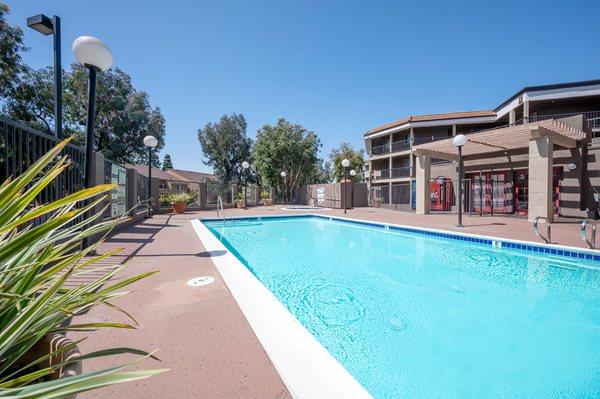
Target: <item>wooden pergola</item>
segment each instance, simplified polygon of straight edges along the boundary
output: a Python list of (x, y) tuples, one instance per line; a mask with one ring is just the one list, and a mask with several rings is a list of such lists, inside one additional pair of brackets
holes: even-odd
[[(568, 149), (577, 147), (580, 141), (586, 139), (586, 132), (574, 126), (583, 126), (581, 119), (563, 120), (551, 119), (542, 121), (491, 129), (467, 135), (467, 142), (462, 147), (463, 160), (480, 159), (488, 155), (492, 157), (515, 150), (524, 149), (529, 149), (529, 210), (528, 214), (530, 219), (540, 216), (553, 220), (552, 187), (553, 151), (555, 146)], [(429, 212), (430, 201), (429, 196), (430, 158), (438, 158), (456, 161), (458, 157), (456, 148), (451, 138), (412, 147), (417, 158), (416, 169), (417, 202), (416, 207), (417, 213), (424, 214)]]
[[(467, 142), (462, 148), (463, 159), (468, 159), (472, 156), (476, 156), (518, 149), (528, 148), (531, 140), (546, 136), (552, 139), (553, 144), (565, 148), (575, 148), (578, 142), (586, 137), (585, 132), (559, 120), (549, 118), (549, 120), (499, 128), (491, 129), (467, 135)], [(451, 139), (446, 139), (412, 147), (417, 156), (424, 155), (449, 160), (457, 160), (457, 150)]]

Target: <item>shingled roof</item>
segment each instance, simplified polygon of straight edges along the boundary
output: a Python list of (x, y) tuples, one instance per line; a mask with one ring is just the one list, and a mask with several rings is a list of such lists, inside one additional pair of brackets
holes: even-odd
[[(159, 168), (153, 167), (152, 170), (152, 177), (163, 180), (174, 180), (172, 176), (167, 173)], [(148, 177), (148, 165), (126, 164), (124, 166), (129, 169), (134, 169), (144, 177)], [(181, 179), (184, 180), (186, 179)]]
[(496, 112), (492, 110), (481, 110), (477, 111), (454, 112), (448, 113), (428, 114), (420, 115), (411, 115), (396, 121), (385, 124), (369, 130), (364, 134), (367, 135), (378, 132), (405, 124), (411, 122), (433, 121), (440, 120), (481, 117), (496, 116)]
[(172, 169), (165, 171), (174, 177), (179, 180), (188, 180), (194, 182), (204, 182), (208, 180), (214, 180), (215, 178), (214, 174), (200, 172), (192, 171), (177, 169)]

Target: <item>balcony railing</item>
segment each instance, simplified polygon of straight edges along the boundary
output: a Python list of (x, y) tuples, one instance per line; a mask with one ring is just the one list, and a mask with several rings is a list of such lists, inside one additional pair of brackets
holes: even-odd
[(600, 128), (600, 111), (591, 111), (589, 112), (579, 112), (558, 114), (542, 115), (536, 115), (522, 118), (516, 121), (515, 125), (546, 120), (553, 119), (562, 119), (580, 115), (583, 115), (584, 120), (588, 120), (592, 128)]
[(371, 148), (371, 156), (376, 155), (389, 154), (390, 152), (390, 145), (388, 144), (383, 144), (385, 145), (376, 146)]
[(414, 140), (414, 144), (422, 144), (447, 139), (452, 137), (443, 137), (431, 136), (427, 136), (425, 137), (415, 137)]
[(375, 155), (379, 155), (388, 154), (392, 152), (398, 152), (410, 149), (411, 147), (411, 141), (408, 139), (404, 140), (398, 141), (388, 144), (377, 146), (371, 148), (371, 156)]
[(410, 139), (405, 139), (407, 140), (396, 141), (398, 142), (393, 142), (392, 147), (392, 152), (398, 152), (410, 149), (411, 147), (411, 143)]
[(521, 124), (546, 120), (553, 119), (562, 119), (580, 115), (583, 115), (583, 119), (589, 123), (589, 127), (593, 130), (592, 137), (600, 137), (599, 130), (600, 132), (600, 111), (592, 111), (588, 112), (579, 112), (559, 114), (545, 115), (536, 115), (522, 118), (515, 122), (516, 125)]
[[(411, 169), (408, 165), (407, 167), (403, 167), (388, 169), (378, 170), (380, 171), (375, 171), (375, 180), (393, 179), (396, 178), (411, 177)], [(376, 173), (379, 172), (379, 174)]]

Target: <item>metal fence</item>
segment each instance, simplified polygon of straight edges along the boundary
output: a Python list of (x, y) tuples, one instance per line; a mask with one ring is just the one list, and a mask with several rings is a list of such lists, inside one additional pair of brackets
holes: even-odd
[[(11, 177), (16, 177), (22, 174), (60, 141), (53, 136), (29, 127), (5, 117), (0, 117), (0, 178), (2, 182)], [(45, 188), (36, 198), (36, 203), (40, 204), (54, 201), (84, 188), (84, 170), (85, 154), (84, 149), (70, 143), (63, 151), (61, 155), (68, 156), (72, 165), (50, 185)], [(45, 220), (35, 220), (34, 224), (39, 224)]]
[(411, 197), (412, 196), (411, 183), (400, 183), (376, 187), (371, 187), (370, 195), (369, 196), (370, 206), (375, 207), (383, 207), (396, 210), (410, 211), (412, 210)]

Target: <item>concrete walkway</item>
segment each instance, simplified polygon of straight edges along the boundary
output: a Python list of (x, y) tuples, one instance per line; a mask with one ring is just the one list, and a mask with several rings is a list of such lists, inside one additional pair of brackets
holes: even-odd
[[(162, 362), (144, 361), (141, 368), (169, 368), (171, 371), (147, 380), (110, 387), (80, 395), (84, 398), (286, 398), (290, 395), (282, 381), (191, 227), (190, 218), (216, 216), (215, 210), (180, 215), (163, 214), (128, 228), (117, 234), (102, 245), (101, 250), (124, 247), (119, 260), (131, 259), (124, 275), (132, 275), (153, 270), (161, 270), (158, 274), (134, 284), (133, 293), (115, 302), (133, 315), (139, 323), (138, 330), (103, 330), (74, 337), (89, 336), (80, 346), (83, 353), (115, 346), (128, 346), (151, 351), (157, 349)], [(464, 217), (465, 228), (455, 228), (456, 215), (430, 215), (420, 216), (383, 209), (358, 208), (347, 211), (347, 217), (392, 223), (412, 225), (539, 242), (532, 232), (531, 225), (524, 219), (505, 217)], [(578, 233), (579, 225), (572, 223), (554, 224), (553, 240), (561, 244), (584, 247)], [(123, 315), (109, 308), (101, 307), (79, 317), (74, 321), (127, 321)], [(299, 212), (281, 211), (279, 206), (245, 209), (226, 209), (227, 216), (243, 216), (280, 214), (295, 215)], [(116, 361), (107, 359), (90, 360), (83, 365), (87, 371), (122, 363), (130, 358), (125, 356)], [(209, 286), (194, 288), (186, 286), (187, 280), (202, 275), (211, 275), (217, 280)], [(342, 210), (333, 210), (320, 213), (343, 216)]]
[[(137, 330), (102, 330), (85, 334), (72, 334), (76, 338), (89, 336), (80, 346), (83, 353), (115, 346), (126, 346), (151, 351), (158, 349), (157, 355), (163, 362), (144, 361), (139, 368), (167, 368), (171, 370), (150, 379), (105, 388), (79, 395), (85, 398), (289, 398), (289, 393), (194, 232), (188, 219), (198, 216), (191, 214), (173, 216), (164, 214), (125, 229), (104, 243), (101, 250), (123, 247), (122, 255), (133, 256), (123, 275), (128, 276), (159, 269), (159, 273), (137, 283), (133, 287), (134, 292), (115, 302), (133, 315), (140, 325)], [(127, 317), (107, 307), (98, 307), (73, 321), (126, 321)], [(84, 370), (89, 371), (122, 363), (134, 357), (123, 356), (119, 359), (94, 359), (84, 363)], [(205, 275), (213, 276), (217, 280), (209, 286), (194, 288), (185, 285), (189, 279)]]

